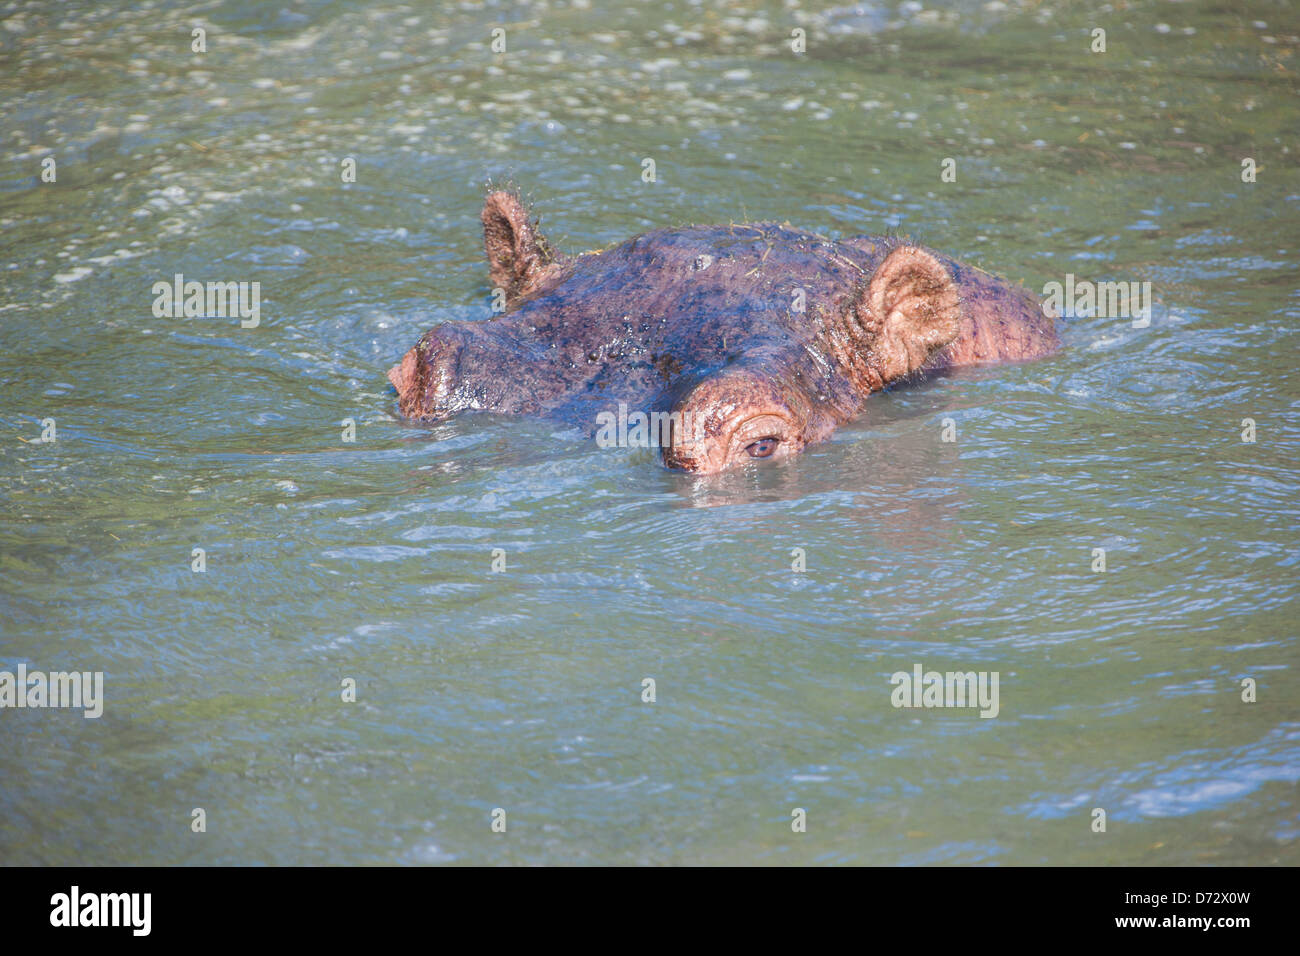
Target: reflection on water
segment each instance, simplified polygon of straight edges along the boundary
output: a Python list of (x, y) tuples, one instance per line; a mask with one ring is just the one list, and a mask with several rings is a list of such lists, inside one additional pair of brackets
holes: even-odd
[[(1091, 54), (1092, 10), (958, 1), (930, 4), (520, 5), (431, 9), (369, 2), (266, 4), (17, 7), (2, 17), (0, 419), (0, 667), (104, 671), (104, 717), (28, 709), (0, 711), (0, 863), (752, 862), (1161, 864), (1295, 862), (1299, 729), (1295, 702), (1297, 179), (1292, 160), (1296, 26), (1275, 3), (1138, 5), (1108, 24), (1109, 52)], [(565, 425), (473, 415), (431, 427), (398, 422), (384, 372), (428, 326), (490, 314), (478, 219), (485, 180), (508, 175), (530, 195), (552, 242), (578, 253), (656, 226), (769, 218), (835, 236), (896, 230), (1038, 289), (1051, 280), (1151, 281), (1155, 299), (1149, 328), (1091, 313), (1066, 322), (1063, 353), (1040, 363), (961, 373), (874, 398), (861, 419), (796, 459), (704, 478), (664, 472), (651, 450), (605, 449)], [(1001, 714), (891, 708), (889, 674), (913, 668), (1000, 672)], [(261, 283), (261, 323), (153, 316), (150, 287), (175, 276)], [(492, 839), (492, 808), (508, 809), (510, 839)], [(790, 833), (793, 806), (809, 809), (809, 832)], [(206, 25), (208, 53), (190, 52), (194, 25)], [(1109, 833), (1090, 832), (1094, 807), (1108, 810)], [(190, 811), (202, 806), (210, 832), (191, 834)]]

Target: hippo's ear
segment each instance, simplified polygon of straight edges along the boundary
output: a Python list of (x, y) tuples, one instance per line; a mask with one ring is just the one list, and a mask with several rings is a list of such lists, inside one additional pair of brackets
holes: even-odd
[(481, 216), (484, 228), (484, 239), (492, 285), (505, 290), (508, 302), (524, 294), (554, 260), (549, 246), (530, 220), (526, 209), (517, 196), (505, 191), (494, 191), (488, 195)]
[(956, 285), (950, 273), (934, 255), (916, 246), (906, 245), (896, 248), (885, 257), (867, 284), (859, 308), (865, 304), (867, 315), (861, 316), (876, 333), (871, 349), (874, 367), (886, 383), (916, 370), (937, 350), (949, 344), (959, 334), (961, 306)]

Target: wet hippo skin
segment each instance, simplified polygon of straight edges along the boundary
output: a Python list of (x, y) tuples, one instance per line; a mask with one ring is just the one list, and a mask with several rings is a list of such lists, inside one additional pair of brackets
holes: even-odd
[(505, 295), (506, 312), (490, 320), (446, 322), (427, 332), (389, 372), (403, 417), (434, 422), (471, 410), (558, 418), (592, 432), (621, 406), (671, 421), (661, 448), (667, 467), (712, 474), (742, 462), (793, 455), (860, 413), (870, 394), (895, 383), (965, 366), (1040, 358), (1059, 347), (1054, 321), (1026, 289), (901, 238), (861, 237), (837, 241), (771, 222), (656, 230), (602, 251), (567, 257), (549, 246), (516, 194), (499, 190), (488, 194), (482, 216), (491, 283)]

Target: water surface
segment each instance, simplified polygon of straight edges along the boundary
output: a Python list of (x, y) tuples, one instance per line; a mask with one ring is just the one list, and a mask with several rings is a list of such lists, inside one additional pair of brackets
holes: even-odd
[[(1296, 15), (1288, 2), (1093, 5), (684, 3), (393, 4), (349, 3), (8, 4), (0, 16), (0, 501), (0, 669), (104, 671), (105, 713), (0, 710), (0, 863), (492, 863), (1227, 864), (1297, 863), (1300, 710), (1297, 706), (1297, 212)], [(478, 213), (488, 178), (517, 181), (558, 247), (577, 253), (654, 227), (767, 218), (834, 235), (899, 231), (1040, 290), (1050, 280), (1151, 281), (1156, 299), (1148, 326), (1090, 313), (1064, 322), (1062, 354), (1030, 365), (978, 370), (874, 397), (862, 419), (798, 458), (704, 480), (664, 471), (646, 449), (604, 450), (561, 426), (477, 416), (425, 427), (399, 421), (383, 372), (432, 324), (490, 314)], [(890, 674), (915, 666), (1000, 673), (1000, 713), (892, 707)], [(261, 322), (153, 316), (151, 286), (174, 276), (262, 283)], [(207, 53), (190, 52), (194, 26), (206, 28)], [(1107, 29), (1107, 53), (1089, 52), (1096, 26)], [(490, 831), (493, 808), (507, 811), (508, 833)], [(190, 832), (194, 807), (207, 811), (207, 833)], [(807, 53), (791, 52), (793, 28), (807, 30)], [(57, 160), (57, 182), (40, 181), (44, 157)], [(795, 807), (808, 811), (807, 833), (790, 830)]]

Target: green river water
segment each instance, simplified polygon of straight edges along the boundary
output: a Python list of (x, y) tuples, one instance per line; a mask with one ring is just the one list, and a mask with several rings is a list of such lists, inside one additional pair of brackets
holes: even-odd
[[(0, 864), (1271, 864), (1300, 862), (1297, 534), (1300, 433), (1298, 10), (1289, 2), (783, 4), (779, 2), (439, 4), (361, 2), (145, 3), (0, 4), (0, 670), (104, 672), (102, 717), (70, 709), (0, 709)], [(577, 253), (656, 227), (772, 218), (835, 236), (898, 231), (1039, 290), (1064, 279), (1151, 282), (1150, 323), (1085, 310), (1063, 321), (1061, 354), (1032, 364), (975, 370), (873, 397), (863, 417), (799, 457), (702, 479), (665, 471), (650, 450), (603, 449), (563, 425), (478, 415), (431, 426), (400, 421), (384, 371), (433, 324), (491, 314), (478, 214), (488, 179), (516, 181), (556, 246)], [(915, 668), (1000, 674), (998, 716), (967, 709), (894, 708), (890, 674)], [(152, 285), (175, 276), (261, 283), (260, 319), (154, 316)]]

